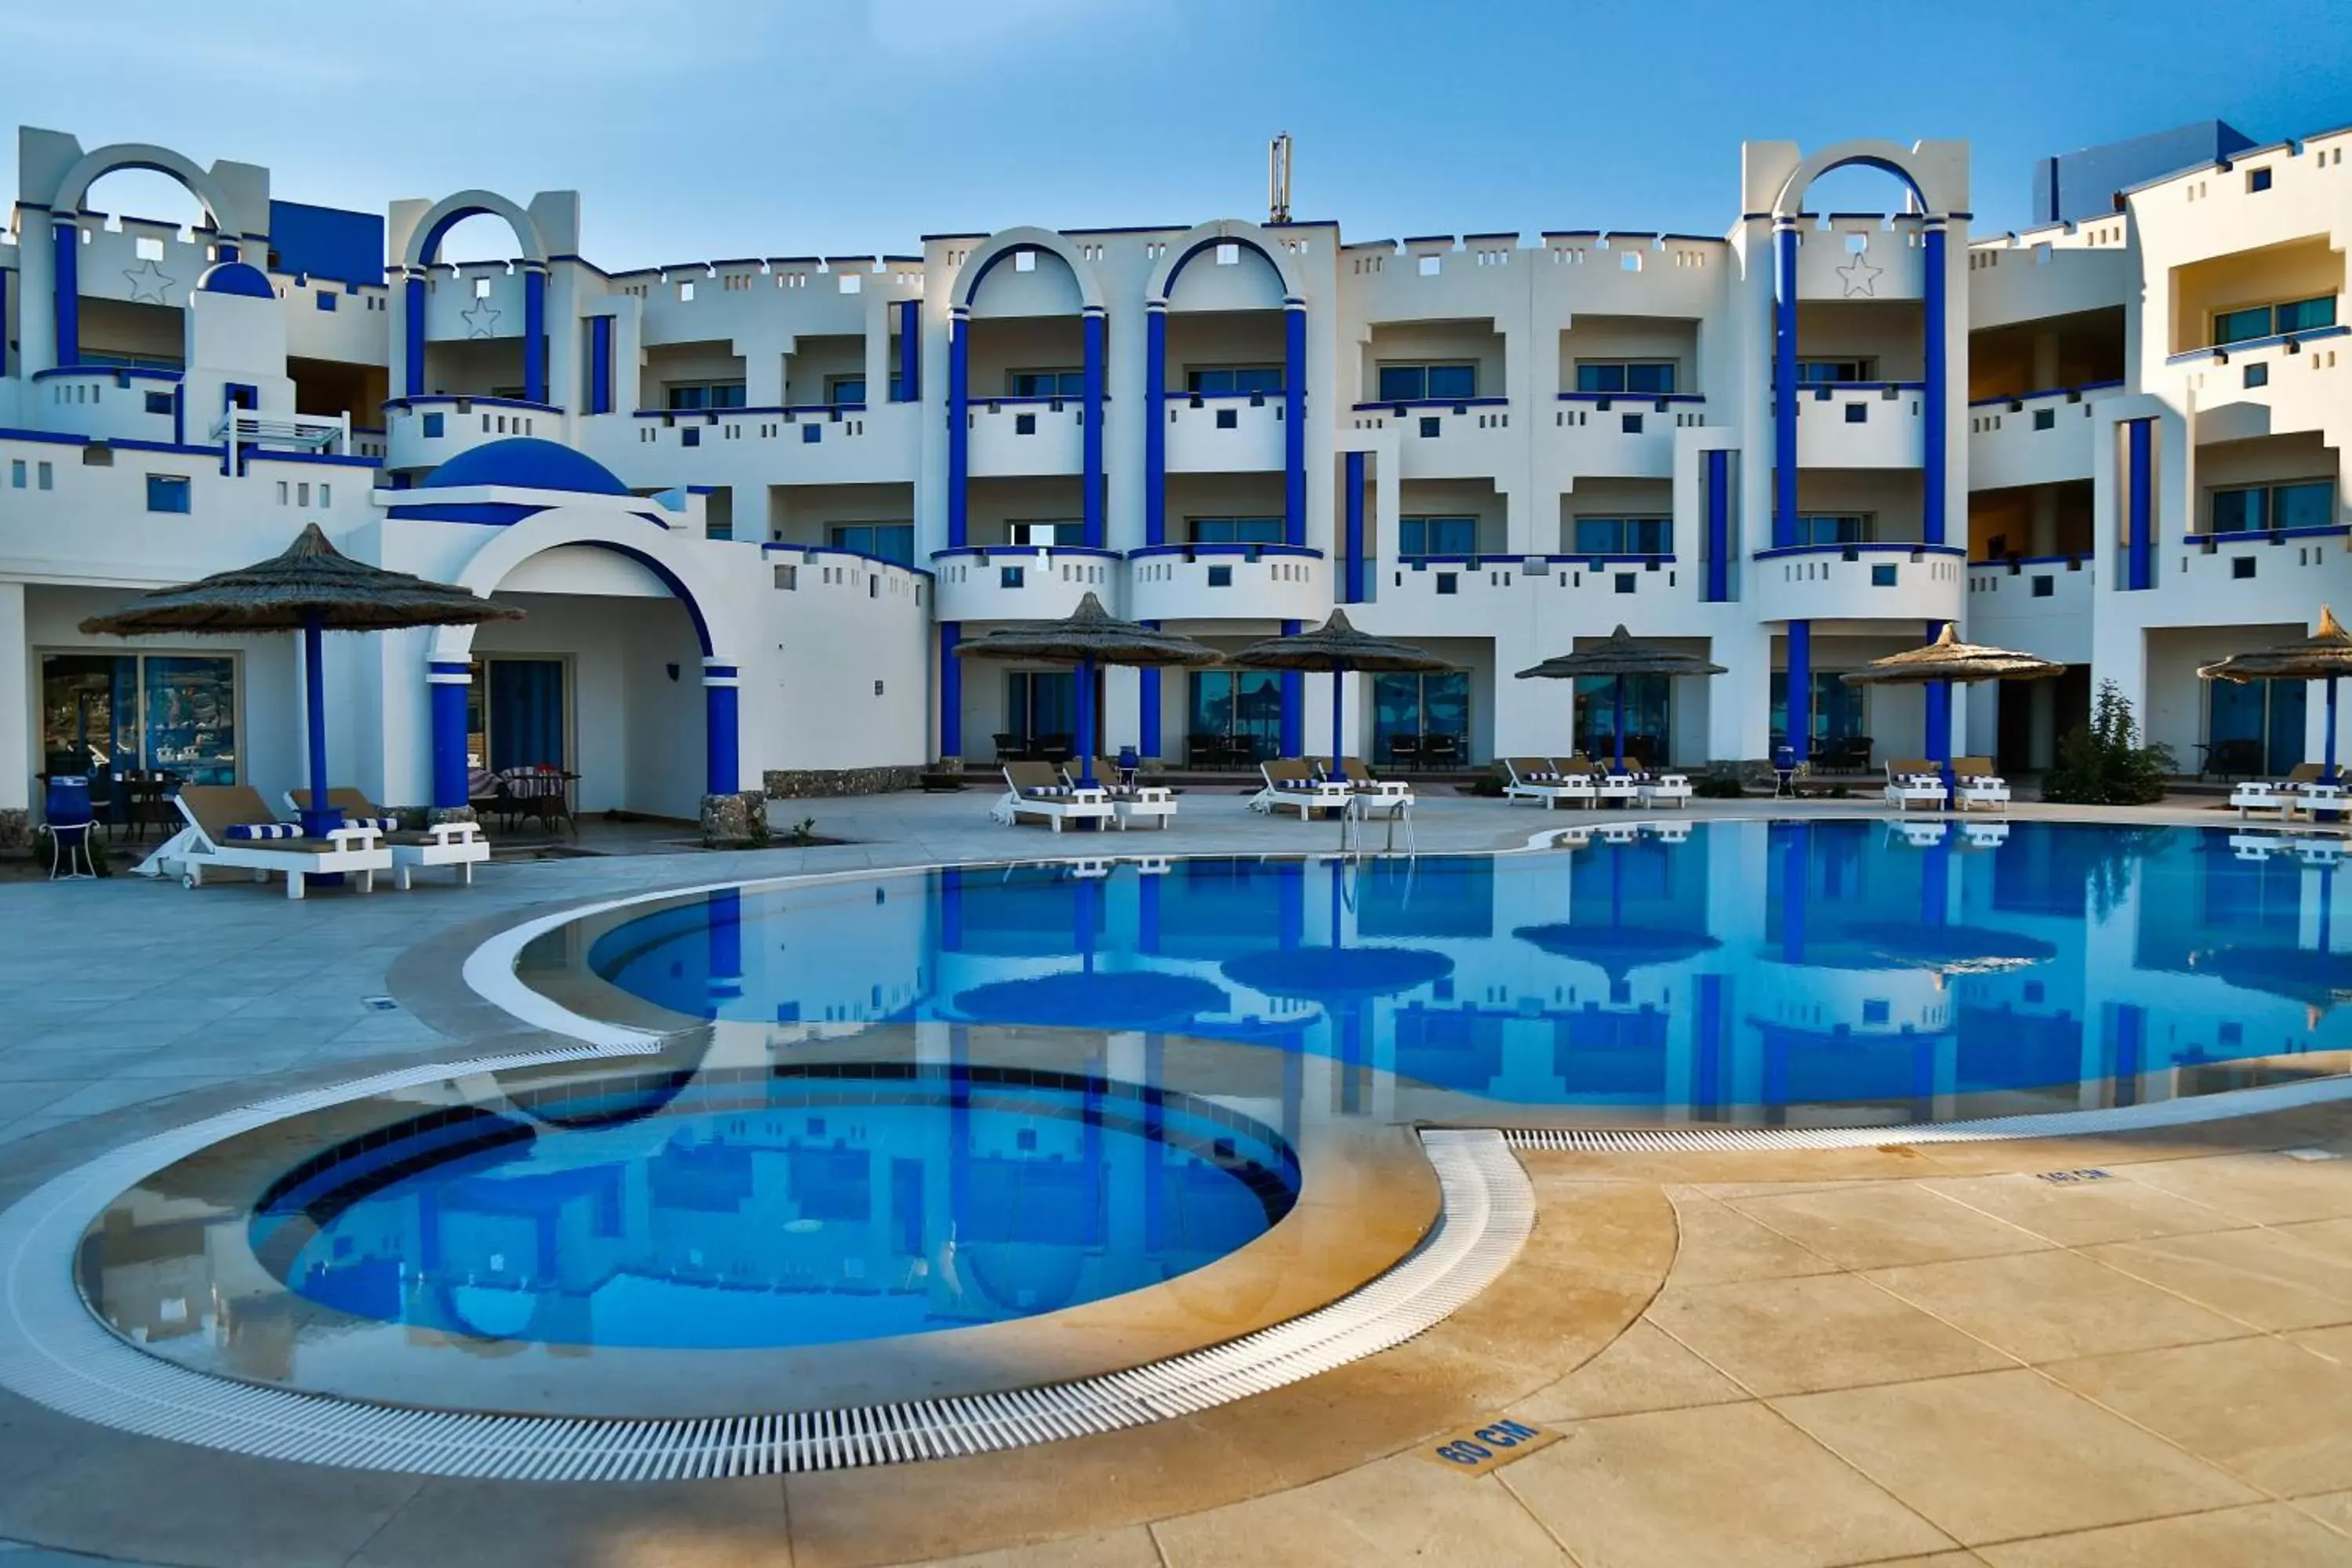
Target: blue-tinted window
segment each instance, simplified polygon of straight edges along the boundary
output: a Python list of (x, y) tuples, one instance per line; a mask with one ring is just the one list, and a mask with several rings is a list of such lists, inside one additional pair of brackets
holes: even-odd
[(1798, 379), (1801, 384), (1839, 384), (1872, 381), (1873, 362), (1865, 360), (1806, 360), (1799, 362)]
[(828, 404), (835, 405), (863, 405), (866, 400), (866, 381), (861, 376), (837, 376), (829, 378), (826, 384)]
[(667, 389), (667, 407), (676, 410), (697, 410), (742, 407), (746, 405), (746, 386), (742, 382), (670, 384)]
[(2336, 300), (2332, 295), (2276, 306), (2273, 331), (2280, 334), (2315, 330), (2334, 325), (2336, 318)]
[(1190, 520), (1192, 541), (1197, 543), (1281, 543), (1284, 539), (1284, 525), (1281, 518), (1196, 518)]
[(1667, 555), (1672, 553), (1672, 521), (1668, 518), (1578, 517), (1574, 521), (1574, 553), (1583, 555)]
[(2271, 189), (2273, 184), (2273, 170), (2266, 166), (2249, 171), (2247, 186), (2250, 193), (2259, 193)]
[(1061, 397), (1075, 398), (1084, 396), (1085, 375), (1080, 370), (1020, 370), (1007, 373), (1008, 395), (1015, 397)]
[(2245, 364), (2242, 374), (2242, 384), (2249, 389), (2263, 387), (2269, 384), (2269, 364), (2263, 361)]
[(2299, 529), (2332, 526), (2336, 522), (2334, 486), (2326, 480), (2274, 486), (2271, 492), (2272, 526), (2280, 529)]
[(1476, 364), (1457, 363), (1432, 364), (1383, 364), (1379, 371), (1379, 401), (1446, 401), (1465, 400), (1476, 396)]
[(1449, 364), (1428, 366), (1428, 397), (1433, 400), (1471, 398), (1476, 396), (1476, 367), (1473, 364)]
[(1867, 519), (1858, 515), (1808, 515), (1798, 518), (1798, 543), (1813, 545), (1865, 542), (1868, 537)]
[(173, 409), (173, 395), (166, 392), (148, 391), (144, 395), (144, 407), (147, 414), (169, 416)]
[(148, 475), (146, 484), (148, 511), (185, 514), (191, 512), (191, 486), (188, 478), (157, 475)]
[(834, 547), (904, 564), (913, 564), (913, 528), (910, 523), (838, 524), (829, 531)]
[(1476, 519), (1468, 517), (1409, 517), (1399, 520), (1399, 556), (1405, 558), (1431, 556), (1466, 556), (1475, 553)]
[(338, 296), (331, 292), (322, 290), (314, 294), (315, 306), (320, 310), (331, 312), (338, 310)]
[(740, 408), (746, 405), (746, 385), (742, 383), (714, 384), (710, 388), (708, 406), (714, 408)]
[(1265, 395), (1279, 394), (1283, 389), (1283, 372), (1279, 366), (1200, 367), (1187, 372), (1188, 391), (1204, 395), (1222, 395), (1255, 394)]
[(2220, 345), (2271, 336), (2273, 313), (2269, 306), (2216, 313), (2214, 321), (2214, 343)]
[(437, 438), (445, 434), (445, 416), (440, 413), (427, 413), (421, 416), (423, 436), (426, 438)]
[(1419, 365), (1382, 365), (1379, 371), (1379, 395), (1381, 401), (1413, 401), (1423, 399), (1426, 386), (1426, 368)]
[(1577, 391), (1590, 393), (1654, 395), (1670, 395), (1676, 390), (1676, 365), (1671, 362), (1580, 362), (1577, 367)]
[(2258, 488), (2215, 491), (2212, 498), (2211, 528), (2216, 534), (2259, 531), (2266, 526), (2267, 491)]

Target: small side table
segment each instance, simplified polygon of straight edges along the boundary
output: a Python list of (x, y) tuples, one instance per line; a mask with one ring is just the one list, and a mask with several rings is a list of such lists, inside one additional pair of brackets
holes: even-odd
[[(85, 822), (78, 824), (42, 824), (39, 829), (50, 838), (51, 862), (49, 880), (94, 879), (96, 876), (88, 839), (95, 824)], [(78, 860), (81, 869), (75, 868)]]

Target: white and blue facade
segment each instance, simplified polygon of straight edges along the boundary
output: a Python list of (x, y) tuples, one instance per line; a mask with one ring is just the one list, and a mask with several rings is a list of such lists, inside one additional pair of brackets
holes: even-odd
[[(278, 200), (264, 168), (24, 130), (15, 226), (0, 268), (0, 812), (37, 805), (37, 776), (77, 758), (293, 785), (302, 742), (296, 663), (277, 639), (123, 643), (74, 628), (133, 593), (271, 554), (314, 520), (349, 553), (509, 598), (529, 616), (472, 631), (331, 640), (327, 720), (336, 770), (391, 805), (452, 805), (469, 768), (552, 762), (579, 772), (582, 805), (688, 816), (709, 794), (886, 785), (929, 762), (1066, 727), (1066, 674), (961, 665), (950, 650), (994, 625), (1066, 614), (1089, 590), (1115, 611), (1232, 647), (1347, 608), (1357, 624), (1448, 656), (1460, 676), (1348, 682), (1346, 742), (1384, 763), (1563, 752), (1607, 723), (1606, 706), (1512, 673), (1614, 627), (1708, 655), (1731, 673), (1639, 692), (1629, 727), (1678, 765), (1758, 760), (1791, 731), (1897, 757), (1922, 750), (1923, 697), (1844, 689), (1835, 675), (1958, 621), (1967, 635), (2065, 661), (2065, 680), (1958, 701), (1953, 743), (2032, 768), (2110, 678), (2186, 763), (2222, 742), (2291, 762), (2319, 750), (2319, 705), (2259, 689), (2209, 692), (2195, 665), (2288, 637), (2352, 590), (2340, 457), (2350, 398), (2335, 366), (2352, 184), (2336, 173), (2347, 133), (2260, 148), (2239, 138), (2035, 232), (1976, 237), (1965, 143), (1747, 144), (1721, 234), (1562, 230), (1356, 242), (1330, 224), (1246, 222), (927, 237), (917, 254), (748, 258), (609, 272), (580, 253), (580, 197), (467, 191), (361, 215)], [(1105, 739), (1182, 765), (1321, 744), (1328, 679), (1108, 671)], [(92, 188), (121, 167), (178, 179), (206, 216), (192, 228), (104, 213)], [(1857, 165), (1883, 175), (1885, 213), (1822, 213), (1808, 204), (1817, 179)], [(447, 262), (448, 233), (479, 216), (512, 233), (509, 261)], [(2068, 194), (2154, 153), (2064, 165)]]

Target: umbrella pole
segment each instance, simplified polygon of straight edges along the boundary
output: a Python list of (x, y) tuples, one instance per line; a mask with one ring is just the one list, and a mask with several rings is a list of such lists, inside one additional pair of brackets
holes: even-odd
[(323, 618), (315, 612), (306, 618), (303, 629), (304, 667), (309, 774), (309, 805), (299, 813), (305, 837), (320, 837), (342, 824), (342, 813), (329, 805), (323, 679)]
[(2325, 781), (2333, 784), (2338, 781), (2337, 752), (2337, 689), (2338, 678), (2331, 676), (2326, 679), (2326, 704)]
[(1093, 695), (1095, 665), (1092, 659), (1081, 659), (1078, 664), (1076, 684), (1076, 742), (1081, 761), (1078, 783), (1081, 787), (1094, 786), (1094, 723)]
[[(1335, 662), (1331, 674), (1333, 684), (1331, 733), (1331, 777), (1339, 778), (1344, 742), (1343, 738), (1343, 679), (1345, 666)], [(2333, 732), (2331, 710), (2331, 745)], [(2331, 698), (2334, 686), (2331, 681)]]
[(1620, 673), (1612, 679), (1612, 722), (1614, 760), (1613, 772), (1621, 775), (1625, 773), (1623, 735), (1624, 724), (1624, 707), (1623, 675)]

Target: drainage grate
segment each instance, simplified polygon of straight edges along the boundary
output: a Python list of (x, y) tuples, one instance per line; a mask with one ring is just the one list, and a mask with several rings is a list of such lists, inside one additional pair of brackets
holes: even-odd
[(1802, 1129), (1700, 1125), (1652, 1129), (1502, 1129), (1502, 1136), (1512, 1147), (1583, 1152), (1662, 1152), (1736, 1150), (1822, 1150), (2079, 1136), (2185, 1126), (2352, 1098), (2352, 1078), (2338, 1076), (2133, 1106), (1918, 1125)]
[(502, 1416), (380, 1405), (220, 1379), (147, 1355), (112, 1334), (88, 1310), (74, 1289), (69, 1262), (80, 1234), (116, 1194), (151, 1172), (232, 1133), (355, 1096), (536, 1062), (625, 1052), (576, 1048), (412, 1069), (245, 1109), (134, 1143), (52, 1180), (0, 1215), (0, 1384), (58, 1411), (121, 1430), (268, 1458), (439, 1476), (560, 1480), (639, 1480), (776, 1474), (944, 1458), (1058, 1440), (1171, 1418), (1286, 1385), (1404, 1342), (1440, 1321), (1491, 1283), (1514, 1259), (1535, 1223), (1532, 1188), (1496, 1133), (1432, 1130), (1423, 1139), (1442, 1189), (1441, 1222), (1411, 1256), (1357, 1291), (1314, 1312), (1222, 1344), (1105, 1376), (1006, 1393), (853, 1409), (689, 1420), (612, 1420)]

